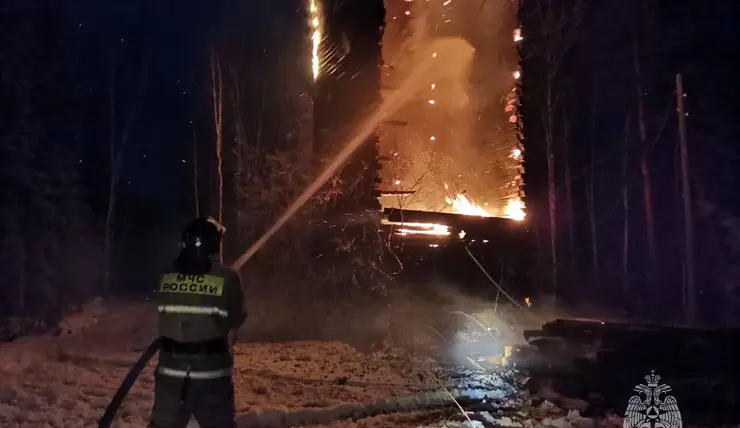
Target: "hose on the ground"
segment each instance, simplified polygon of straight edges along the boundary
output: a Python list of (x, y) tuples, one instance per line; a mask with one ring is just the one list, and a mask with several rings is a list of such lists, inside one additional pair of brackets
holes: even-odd
[[(516, 410), (496, 400), (486, 399), (486, 390), (465, 390), (449, 389), (445, 388), (436, 391), (406, 396), (395, 397), (388, 400), (382, 400), (370, 403), (347, 403), (328, 408), (303, 408), (292, 410), (269, 410), (261, 412), (251, 412), (237, 416), (237, 427), (242, 428), (283, 428), (326, 424), (336, 421), (349, 420), (357, 420), (371, 417), (396, 413), (438, 409), (451, 407), (463, 410), (462, 414), (467, 416), (464, 409), (477, 406), (479, 410), (487, 411), (492, 414), (512, 412)], [(499, 391), (495, 391), (494, 395), (498, 395)]]
[(156, 337), (141, 355), (137, 361), (131, 369), (113, 397), (99, 423), (98, 428), (109, 428), (112, 424), (115, 418), (117, 412), (130, 390), (149, 362), (159, 350), (160, 346), (160, 337)]

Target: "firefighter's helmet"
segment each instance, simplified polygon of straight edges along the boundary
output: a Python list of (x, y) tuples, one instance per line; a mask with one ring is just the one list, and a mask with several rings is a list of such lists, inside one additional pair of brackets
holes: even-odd
[(182, 246), (184, 250), (190, 250), (205, 256), (209, 256), (219, 253), (221, 240), (226, 228), (211, 217), (203, 217), (195, 220), (183, 231), (182, 238)]

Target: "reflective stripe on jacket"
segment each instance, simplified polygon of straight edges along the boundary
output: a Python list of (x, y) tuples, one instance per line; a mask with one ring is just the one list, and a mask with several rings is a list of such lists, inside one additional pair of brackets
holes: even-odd
[(214, 306), (210, 307), (202, 306), (178, 305), (173, 305), (163, 304), (158, 306), (158, 310), (160, 313), (177, 314), (186, 314), (209, 315), (217, 315), (228, 319), (228, 311)]
[(159, 317), (159, 331), (160, 335), (182, 343), (204, 342), (222, 338), (226, 340), (230, 331), (240, 327), (246, 316), (241, 280), (238, 272), (213, 260), (211, 271), (203, 275), (188, 275), (172, 272), (162, 275), (157, 292), (157, 298)]
[(216, 379), (226, 377), (230, 377), (232, 374), (232, 368), (227, 368), (216, 370), (184, 370), (174, 369), (162, 366), (158, 366), (157, 372), (165, 376), (180, 378), (184, 378), (188, 377), (195, 380), (201, 380)]

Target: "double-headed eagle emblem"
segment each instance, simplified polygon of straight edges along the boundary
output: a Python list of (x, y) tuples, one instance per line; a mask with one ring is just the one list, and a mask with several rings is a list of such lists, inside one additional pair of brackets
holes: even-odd
[(644, 377), (646, 384), (639, 384), (633, 390), (639, 394), (631, 397), (628, 402), (623, 423), (623, 428), (682, 428), (682, 418), (675, 397), (666, 394), (672, 390), (670, 386), (663, 384), (659, 384), (661, 377), (652, 370), (650, 374)]

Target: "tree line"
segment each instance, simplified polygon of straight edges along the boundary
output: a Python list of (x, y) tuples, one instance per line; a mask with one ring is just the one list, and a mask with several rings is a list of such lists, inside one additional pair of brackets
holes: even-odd
[(732, 72), (724, 53), (737, 48), (726, 18), (732, 10), (699, 2), (674, 3), (656, 0), (646, 2), (541, 0), (521, 3), (520, 16), (523, 38), (520, 47), (522, 74), (520, 93), (521, 110), (520, 122), (525, 146), (527, 199), (537, 230), (541, 271), (538, 278), (550, 296), (566, 301), (593, 301), (621, 308), (627, 314), (657, 321), (726, 322), (735, 319), (736, 292), (731, 284), (736, 278), (725, 243), (734, 239), (722, 222), (729, 222), (738, 200), (726, 186), (727, 180), (738, 180), (731, 161), (738, 154), (732, 143), (739, 130), (732, 117), (737, 114), (737, 106), (725, 103), (721, 92), (732, 89)]

